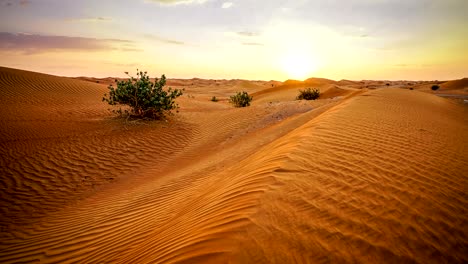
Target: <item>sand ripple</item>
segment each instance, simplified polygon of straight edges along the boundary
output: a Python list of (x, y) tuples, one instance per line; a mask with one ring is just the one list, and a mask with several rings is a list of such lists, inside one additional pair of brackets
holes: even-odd
[[(468, 179), (465, 171), (468, 166), (467, 108), (430, 94), (402, 89), (383, 89), (364, 91), (328, 86), (330, 96), (347, 96), (341, 99), (327, 99), (313, 103), (289, 102), (296, 90), (267, 89), (257, 94), (261, 100), (248, 109), (234, 109), (201, 101), (181, 100), (188, 106), (179, 119), (168, 123), (128, 125), (107, 118), (105, 108), (94, 101), (106, 88), (93, 83), (2, 68), (0, 75), (2, 138), (0, 142), (1, 207), (0, 262), (89, 263), (348, 263), (468, 263), (468, 199), (467, 195)], [(37, 94), (39, 99), (23, 98), (26, 90)], [(32, 108), (23, 108), (26, 101)], [(268, 103), (272, 98), (280, 101)]]

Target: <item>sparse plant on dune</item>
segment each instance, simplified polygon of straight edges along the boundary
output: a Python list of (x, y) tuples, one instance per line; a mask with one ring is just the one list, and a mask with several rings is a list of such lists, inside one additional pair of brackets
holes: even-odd
[(304, 90), (299, 90), (299, 94), (296, 99), (299, 100), (314, 100), (318, 99), (320, 95), (320, 91), (318, 89), (314, 88), (315, 89), (309, 88), (308, 88)]
[(430, 88), (434, 91), (435, 91), (439, 89), (441, 87), (438, 85), (434, 85)]
[(231, 96), (230, 98), (230, 102), (236, 107), (243, 107), (250, 106), (250, 103), (253, 99), (253, 97), (248, 95), (248, 93), (244, 91), (242, 92), (237, 92), (236, 95)]
[(213, 96), (211, 99), (212, 102), (218, 102), (219, 100), (215, 97), (217, 96)]
[[(138, 71), (137, 69), (137, 79), (129, 75), (130, 79), (121, 81), (116, 81), (118, 87), (114, 88), (111, 83), (109, 86), (109, 95), (105, 94), (102, 100), (111, 105), (127, 105), (131, 108), (130, 113), (134, 116), (142, 118), (160, 119), (173, 110), (179, 108), (175, 101), (176, 98), (182, 95), (182, 90), (169, 88), (167, 91), (163, 89), (166, 83), (166, 78), (163, 74), (160, 79), (156, 78), (154, 82), (152, 82), (146, 72)], [(122, 114), (122, 109), (113, 111)]]

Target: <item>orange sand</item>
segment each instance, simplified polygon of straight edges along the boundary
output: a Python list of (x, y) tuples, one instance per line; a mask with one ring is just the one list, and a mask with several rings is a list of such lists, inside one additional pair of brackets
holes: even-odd
[[(234, 80), (169, 80), (169, 85), (187, 89), (179, 100), (181, 111), (166, 121), (150, 122), (115, 119), (101, 99), (112, 79), (66, 78), (0, 67), (0, 173), (1, 179), (0, 262), (91, 263), (377, 263), (387, 262), (450, 263), (468, 263), (468, 173), (468, 105), (432, 94), (429, 83), (390, 82), (364, 81), (333, 81), (315, 78), (304, 81), (270, 82)], [(255, 96), (251, 107), (235, 109), (227, 101), (230, 94), (244, 89)], [(317, 86), (322, 92), (322, 99), (310, 102), (294, 100), (298, 89)], [(441, 83), (441, 90), (466, 95), (466, 79)], [(216, 103), (209, 101), (213, 95), (222, 100)]]

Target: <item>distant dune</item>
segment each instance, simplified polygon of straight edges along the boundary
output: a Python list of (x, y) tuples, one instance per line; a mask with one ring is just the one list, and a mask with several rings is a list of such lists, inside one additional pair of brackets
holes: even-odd
[(444, 82), (441, 86), (442, 89), (445, 90), (463, 90), (466, 92), (468, 92), (468, 78), (462, 78), (464, 79), (450, 81)]
[[(168, 79), (170, 87), (185, 87), (185, 94), (179, 99), (180, 113), (157, 122), (132, 121), (116, 118), (101, 99), (114, 78), (66, 78), (0, 67), (0, 177), (1, 181), (0, 240), (0, 262), (87, 263), (437, 263), (468, 263), (468, 175), (466, 171), (468, 164), (468, 105), (456, 100), (439, 97), (430, 90), (431, 82), (341, 81), (313, 78), (303, 81), (270, 82), (238, 80)], [(228, 102), (229, 96), (242, 89), (255, 96), (251, 107), (234, 109)], [(457, 94), (467, 94), (467, 79), (439, 83), (442, 91)], [(319, 88), (323, 96), (315, 101), (295, 101), (298, 91), (308, 87)], [(220, 102), (210, 102), (211, 96), (218, 96)]]

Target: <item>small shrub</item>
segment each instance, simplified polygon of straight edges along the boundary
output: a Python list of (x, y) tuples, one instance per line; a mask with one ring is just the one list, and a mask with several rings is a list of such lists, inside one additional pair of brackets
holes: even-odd
[[(117, 86), (115, 89), (112, 85), (109, 85), (109, 95), (105, 94), (102, 100), (105, 101), (111, 105), (128, 105), (131, 109), (130, 111), (134, 116), (142, 118), (144, 117), (154, 119), (158, 119), (163, 117), (172, 110), (177, 109), (178, 105), (174, 102), (176, 98), (182, 95), (182, 90), (169, 88), (167, 91), (163, 89), (166, 83), (166, 79), (165, 75), (161, 75), (161, 79), (151, 82), (147, 72), (137, 71), (137, 78), (130, 76), (130, 79), (121, 81), (116, 80)], [(121, 109), (114, 112), (122, 113)]]
[(408, 88), (411, 90), (413, 90), (413, 87), (410, 87), (412, 88)]
[(248, 95), (248, 93), (244, 91), (242, 92), (237, 92), (237, 94), (230, 97), (230, 102), (236, 107), (243, 107), (250, 106), (250, 103), (253, 99), (253, 97)]
[(320, 95), (320, 91), (317, 89), (308, 88), (304, 90), (299, 90), (299, 94), (296, 99), (299, 100), (314, 100), (318, 99)]
[(439, 89), (440, 88), (439, 85), (434, 85), (430, 88), (434, 91), (435, 91)]
[(386, 86), (390, 86), (390, 83), (386, 83)]
[(211, 99), (212, 102), (218, 102), (218, 98), (217, 100), (216, 96), (213, 96)]

